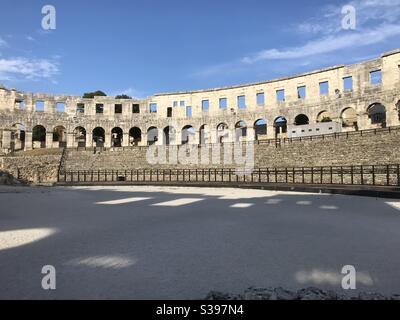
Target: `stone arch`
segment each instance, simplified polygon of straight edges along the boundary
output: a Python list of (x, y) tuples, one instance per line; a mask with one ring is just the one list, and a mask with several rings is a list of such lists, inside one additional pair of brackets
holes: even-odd
[(240, 141), (242, 137), (243, 138), (247, 136), (247, 125), (245, 121), (243, 120), (239, 120), (235, 125), (235, 137), (236, 141)]
[(219, 143), (223, 143), (228, 141), (229, 137), (229, 128), (227, 124), (225, 123), (221, 123), (217, 125), (217, 138)]
[(303, 125), (308, 125), (309, 123), (309, 119), (307, 115), (303, 114), (300, 114), (296, 116), (294, 121), (294, 125), (298, 126)]
[(166, 145), (175, 144), (176, 140), (176, 129), (172, 126), (166, 126), (163, 130), (163, 143)]
[(105, 130), (101, 127), (95, 127), (92, 132), (93, 142), (94, 142), (96, 147), (102, 147), (104, 146), (105, 136)]
[(80, 126), (79, 126), (75, 128), (73, 132), (74, 142), (74, 146), (81, 147), (86, 147), (86, 130), (84, 127)]
[(142, 138), (142, 132), (140, 128), (138, 127), (132, 127), (129, 131), (129, 141), (130, 145), (137, 145), (141, 142)]
[(37, 125), (33, 127), (32, 132), (32, 148), (34, 149), (41, 148), (45, 148), (46, 146), (46, 130), (44, 126), (40, 125)]
[(328, 111), (324, 110), (325, 111), (321, 111), (317, 116), (317, 120), (316, 118), (317, 123), (326, 122), (332, 122), (332, 117), (330, 113)]
[(354, 108), (350, 107), (349, 107), (342, 110), (340, 118), (341, 118), (343, 128), (344, 127), (355, 127), (357, 131), (358, 127), (357, 114)]
[(148, 145), (150, 145), (155, 144), (158, 140), (158, 128), (154, 126), (152, 126), (148, 128), (147, 133), (147, 141)]
[(286, 118), (282, 116), (278, 116), (274, 121), (275, 135), (277, 138), (280, 134), (284, 134), (287, 133), (287, 122)]
[(114, 147), (122, 147), (123, 135), (123, 130), (119, 127), (114, 127), (111, 131), (111, 146)]
[(264, 119), (259, 119), (254, 122), (254, 128), (255, 140), (259, 140), (261, 136), (266, 136), (267, 134), (267, 121)]
[(63, 126), (62, 125), (54, 127), (53, 132), (53, 136), (52, 141), (58, 143), (58, 147), (61, 148), (63, 148), (67, 146), (67, 141), (66, 128)]
[(187, 125), (182, 128), (181, 137), (181, 143), (183, 144), (187, 144), (193, 141), (195, 134), (195, 130), (193, 126), (191, 125)]
[(378, 124), (382, 126), (382, 127), (386, 127), (386, 109), (384, 105), (380, 103), (374, 103), (368, 107), (367, 110), (368, 116), (370, 120), (371, 124), (376, 125), (374, 124)]
[(25, 149), (25, 143), (26, 127), (24, 124), (20, 123), (15, 123), (11, 128), (11, 139), (10, 143), (11, 143), (10, 147), (12, 151), (23, 150)]

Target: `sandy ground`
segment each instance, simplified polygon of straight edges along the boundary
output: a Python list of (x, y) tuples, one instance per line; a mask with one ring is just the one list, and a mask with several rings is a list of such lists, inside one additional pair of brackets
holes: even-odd
[[(251, 286), (282, 286), (293, 290), (309, 286), (316, 286), (341, 292), (341, 268), (346, 265), (353, 265), (357, 271), (357, 289), (364, 291), (378, 291), (384, 293), (400, 293), (400, 200), (395, 200), (348, 196), (221, 188), (194, 188), (130, 186), (116, 187), (33, 188), (0, 186), (0, 298), (35, 299), (50, 299), (65, 298), (192, 299), (204, 298), (210, 290), (240, 292)], [(56, 271), (56, 290), (46, 291), (41, 286), (43, 265), (53, 265)]]

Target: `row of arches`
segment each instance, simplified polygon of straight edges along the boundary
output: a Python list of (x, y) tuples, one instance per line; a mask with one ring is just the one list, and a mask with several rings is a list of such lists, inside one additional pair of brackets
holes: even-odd
[[(374, 103), (368, 107), (366, 111), (371, 124), (386, 127), (386, 108), (380, 103)], [(25, 143), (26, 128), (22, 123), (17, 123), (12, 126), (11, 138), (12, 150), (24, 149)], [(40, 124), (32, 128), (32, 140), (33, 148), (44, 148), (50, 141), (45, 127)], [(358, 128), (358, 116), (354, 108), (348, 107), (341, 111), (340, 116), (343, 127), (353, 127)], [(65, 147), (67, 143), (67, 129), (63, 126), (55, 126), (52, 132), (52, 147)], [(87, 146), (87, 132), (84, 127), (78, 126), (73, 131), (74, 146)], [(177, 144), (176, 138), (177, 129), (170, 125), (162, 129), (163, 137), (162, 144)], [(267, 135), (267, 121), (264, 119), (258, 119), (253, 124), (255, 141)], [(125, 138), (130, 139), (126, 145), (138, 145), (142, 140), (142, 130), (138, 127), (132, 127)], [(123, 128), (116, 127), (111, 130), (111, 147), (121, 147), (124, 137)], [(218, 142), (224, 142), (231, 138), (228, 124), (222, 122), (217, 125), (216, 128)], [(185, 144), (194, 139), (196, 131), (192, 125), (186, 125), (181, 130), (180, 144)], [(103, 145), (106, 138), (106, 130), (101, 127), (97, 127), (92, 130), (92, 142), (96, 145)], [(239, 120), (234, 127), (236, 141), (240, 141), (243, 137), (247, 137), (248, 133), (247, 124), (244, 120)], [(274, 130), (276, 134), (283, 133), (287, 131), (288, 122), (284, 116), (277, 116), (273, 123)], [(211, 143), (210, 131), (213, 129), (208, 125), (205, 124), (199, 127), (199, 144)], [(159, 133), (159, 129), (155, 126), (150, 126), (146, 132), (148, 145), (153, 144), (160, 140)], [(309, 117), (305, 114), (299, 114), (294, 119), (293, 124), (297, 126), (306, 125), (310, 123)], [(329, 111), (323, 110), (317, 116), (316, 122), (330, 122), (334, 119)]]

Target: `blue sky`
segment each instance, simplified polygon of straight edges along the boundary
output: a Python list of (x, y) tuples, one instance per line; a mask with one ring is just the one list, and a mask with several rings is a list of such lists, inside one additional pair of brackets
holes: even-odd
[[(344, 63), (351, 63), (377, 57), (383, 52), (400, 48), (400, 0), (304, 1), (282, 0), (278, 1), (176, 0), (153, 0), (49, 1), (15, 0), (2, 3), (0, 15), (0, 84), (25, 91), (74, 94), (80, 95), (85, 91), (102, 90), (111, 95), (126, 93), (136, 97), (142, 97), (161, 92), (201, 89), (260, 81)], [(50, 4), (56, 8), (57, 30), (45, 31), (41, 28), (42, 6)], [(352, 4), (356, 10), (357, 23), (355, 30), (345, 30), (341, 28), (342, 15), (341, 10), (345, 4)]]

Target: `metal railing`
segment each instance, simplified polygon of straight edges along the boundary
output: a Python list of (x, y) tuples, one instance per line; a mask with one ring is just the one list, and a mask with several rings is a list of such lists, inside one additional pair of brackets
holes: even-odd
[(282, 168), (258, 168), (251, 171), (241, 170), (230, 168), (220, 169), (216, 168), (200, 169), (146, 169), (124, 170), (70, 170), (59, 172), (58, 181), (62, 183), (72, 184), (77, 183), (142, 183), (204, 183), (236, 183), (299, 184), (342, 185), (361, 185), (384, 186), (400, 186), (400, 164), (391, 164), (389, 165), (369, 165), (347, 166), (337, 166)]

